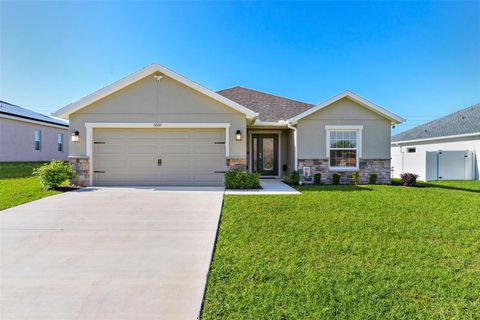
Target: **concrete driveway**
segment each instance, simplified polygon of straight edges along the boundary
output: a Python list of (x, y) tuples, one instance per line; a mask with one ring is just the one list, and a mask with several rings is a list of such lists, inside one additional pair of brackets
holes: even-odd
[(223, 196), (223, 188), (89, 188), (46, 198), (0, 212), (0, 246), (1, 252), (0, 319), (197, 319), (200, 310), (219, 219)]

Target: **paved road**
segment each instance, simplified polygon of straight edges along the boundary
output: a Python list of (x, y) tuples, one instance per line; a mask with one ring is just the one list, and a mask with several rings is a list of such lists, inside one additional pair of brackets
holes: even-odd
[(196, 319), (199, 314), (221, 209), (223, 194), (223, 188), (89, 188), (46, 198), (0, 212), (0, 319), (169, 319)]

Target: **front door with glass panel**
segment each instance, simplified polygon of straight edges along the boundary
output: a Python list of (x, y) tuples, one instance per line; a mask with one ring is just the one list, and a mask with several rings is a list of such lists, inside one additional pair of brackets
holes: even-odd
[(278, 176), (278, 136), (269, 134), (256, 134), (252, 136), (252, 146), (251, 150), (252, 158), (252, 172), (259, 172), (261, 176)]

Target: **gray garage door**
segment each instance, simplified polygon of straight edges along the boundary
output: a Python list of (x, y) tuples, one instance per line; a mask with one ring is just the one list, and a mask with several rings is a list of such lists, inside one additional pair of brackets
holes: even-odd
[(224, 129), (95, 129), (93, 146), (94, 180), (94, 185), (223, 185), (223, 173), (226, 164), (225, 157), (225, 134)]

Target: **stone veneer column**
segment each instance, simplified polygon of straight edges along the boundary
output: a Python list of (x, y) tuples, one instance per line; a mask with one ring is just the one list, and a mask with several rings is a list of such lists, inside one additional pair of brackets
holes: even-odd
[[(360, 164), (358, 172), (359, 176), (359, 184), (367, 184), (371, 174), (377, 174), (377, 184), (391, 184), (391, 159), (360, 159)], [(301, 175), (303, 167), (310, 167), (311, 173), (312, 175), (316, 173), (322, 173), (321, 182), (324, 184), (332, 184), (332, 177), (333, 173), (337, 172), (341, 174), (340, 184), (350, 184), (352, 180), (352, 173), (356, 171), (330, 171), (329, 166), (328, 159), (300, 159), (298, 162), (298, 169)]]
[(89, 158), (86, 156), (70, 156), (69, 158), (69, 162), (72, 166), (76, 174), (76, 177), (70, 181), (72, 185), (73, 184), (79, 186), (86, 187), (84, 186), (89, 186), (90, 182), (89, 179), (90, 175)]
[(237, 158), (231, 159), (227, 158), (226, 161), (226, 170), (247, 170), (247, 163), (246, 158)]

